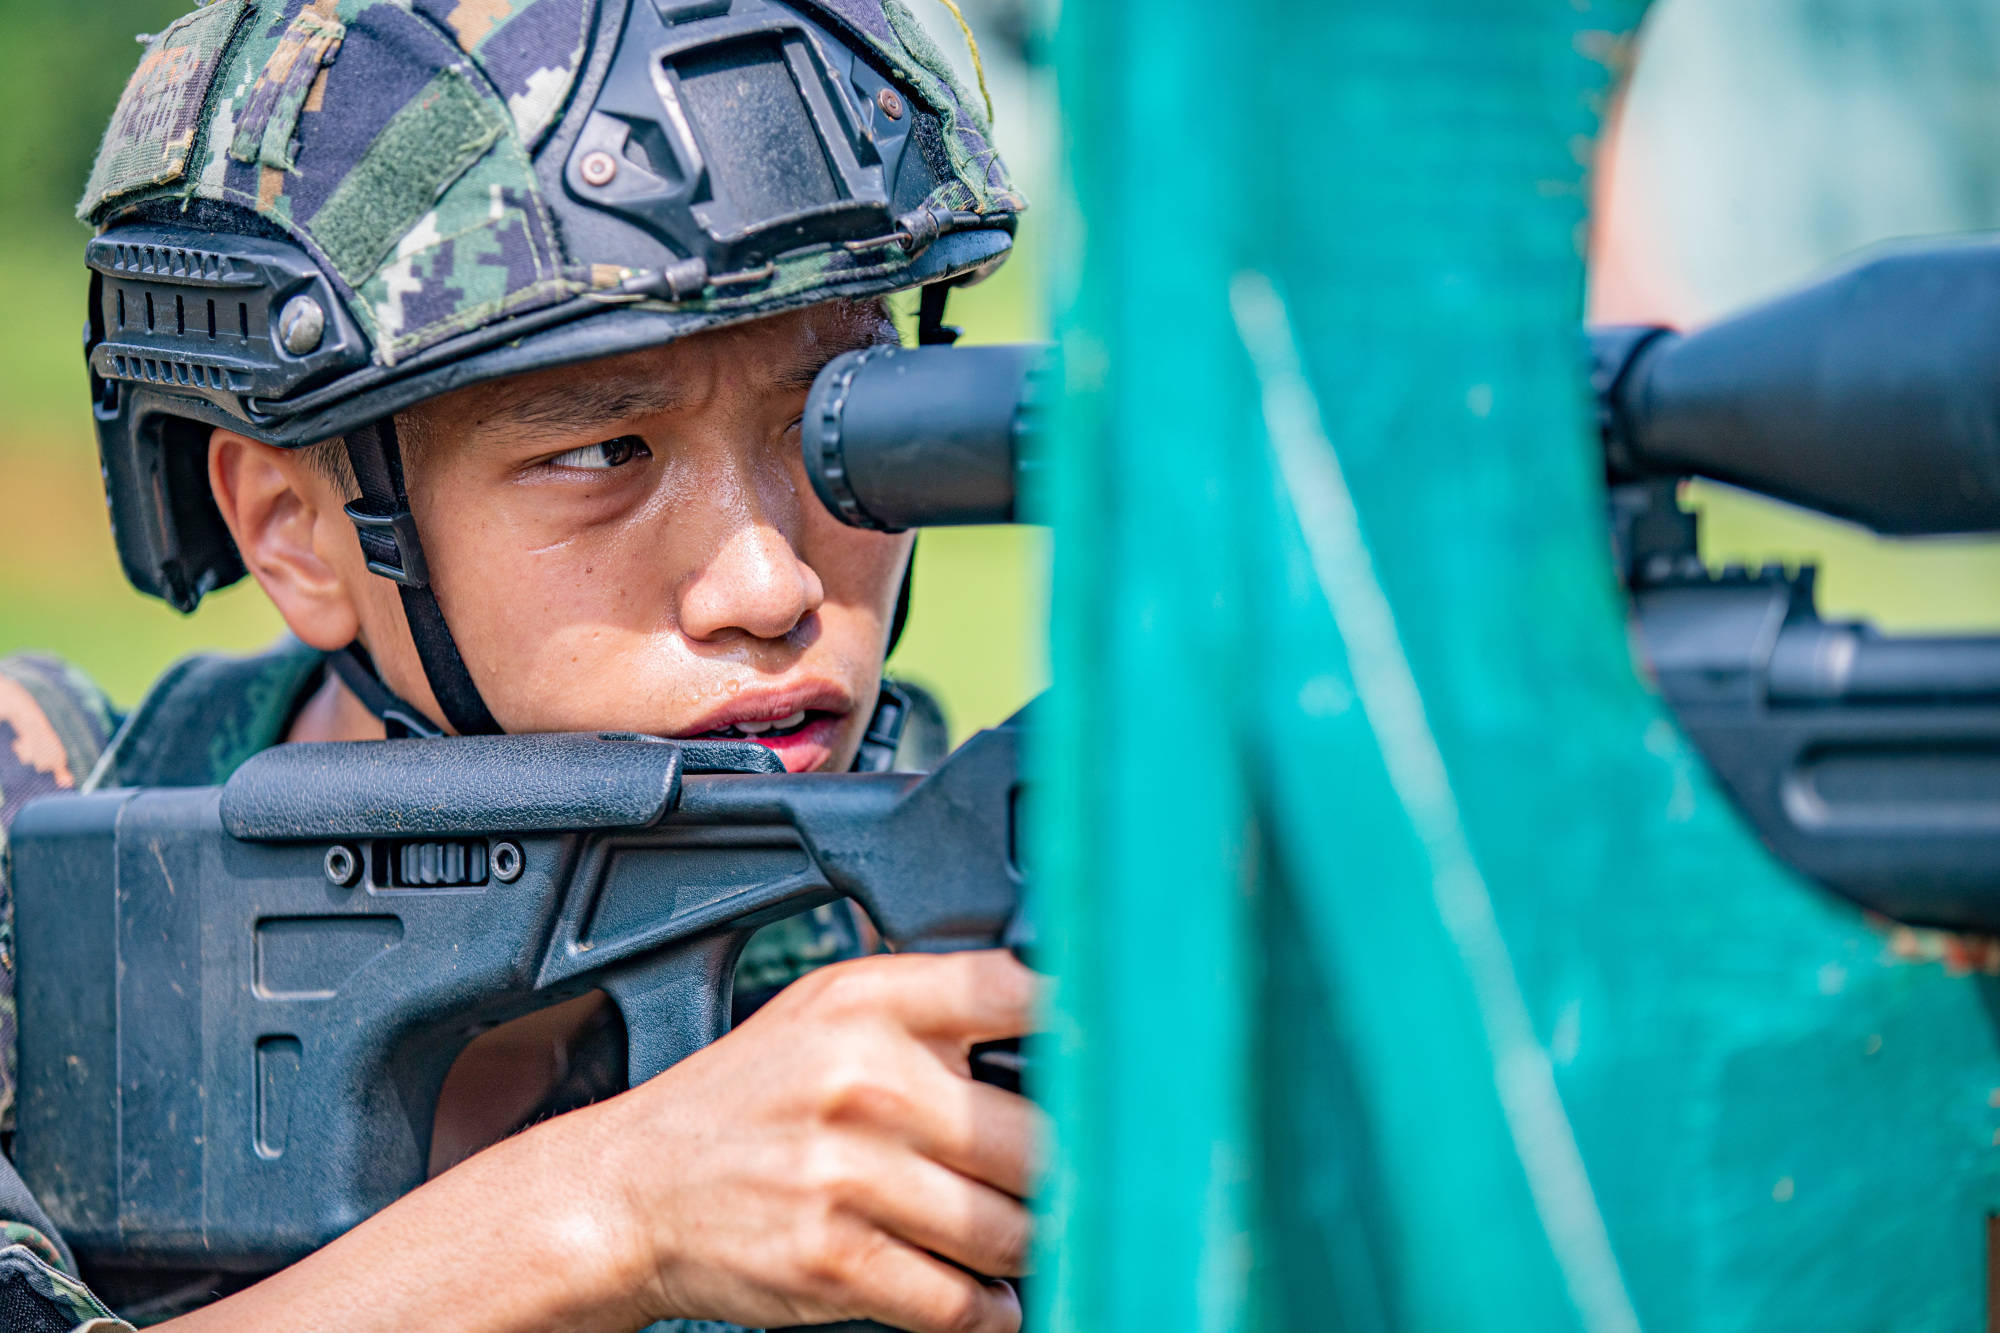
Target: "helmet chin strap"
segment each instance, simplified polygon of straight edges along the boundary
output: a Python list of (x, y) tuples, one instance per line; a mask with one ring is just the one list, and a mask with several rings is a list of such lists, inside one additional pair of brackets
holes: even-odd
[[(406, 491), (398, 438), (392, 417), (349, 432), (344, 441), (361, 496), (344, 507), (355, 528), (369, 570), (396, 583), (422, 668), (450, 728), (460, 735), (498, 734), (502, 731), (485, 704), (459, 652), (432, 587)], [(330, 666), (366, 708), (383, 721), (391, 736), (442, 736), (442, 728), (386, 686), (365, 647), (358, 640), (333, 656)], [(886, 681), (858, 766), (868, 772), (891, 763), (908, 703)], [(902, 635), (909, 614), (914, 560), (906, 566), (886, 647), (892, 652)]]
[(884, 656), (885, 667), (888, 656), (893, 654), (905, 631), (910, 610), (913, 584), (914, 554), (913, 548), (910, 559), (906, 564), (894, 611)]
[(329, 662), (331, 669), (367, 709), (384, 723), (388, 738), (394, 739), (409, 737), (430, 738), (444, 736), (444, 730), (416, 708), (386, 686), (366, 649), (358, 640), (331, 655)]
[[(434, 592), (408, 500), (395, 422), (390, 416), (347, 433), (345, 445), (361, 495), (344, 509), (354, 524), (368, 569), (396, 583), (421, 666), (446, 721), (460, 735), (498, 734), (501, 730), (487, 707), (460, 654)], [(367, 671), (388, 698), (395, 699), (368, 662)], [(400, 711), (422, 716), (403, 703)], [(388, 722), (390, 714), (376, 710)]]

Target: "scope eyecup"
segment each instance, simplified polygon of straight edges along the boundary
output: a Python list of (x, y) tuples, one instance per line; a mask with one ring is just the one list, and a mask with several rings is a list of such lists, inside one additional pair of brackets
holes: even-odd
[(832, 514), (851, 526), (893, 532), (915, 527), (1014, 523), (1021, 473), (1031, 465), (1032, 444), (1040, 430), (1041, 385), (1052, 362), (1052, 350), (1042, 343), (986, 346), (873, 347), (839, 355), (820, 372), (809, 394), (801, 430), (804, 465), (818, 498)]
[(1609, 479), (1614, 483), (1636, 480), (1650, 473), (1625, 404), (1632, 382), (1644, 377), (1639, 363), (1647, 356), (1661, 349), (1658, 345), (1678, 339), (1680, 335), (1670, 327), (1646, 325), (1611, 325), (1589, 327), (1587, 337), (1591, 363), (1591, 383), (1597, 408), (1598, 424)]

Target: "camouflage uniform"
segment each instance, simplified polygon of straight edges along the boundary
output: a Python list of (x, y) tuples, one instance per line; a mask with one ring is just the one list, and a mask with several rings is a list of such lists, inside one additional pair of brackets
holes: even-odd
[(6, 832), (20, 806), (35, 796), (73, 788), (85, 778), (110, 736), (115, 720), (107, 700), (81, 674), (55, 660), (21, 655), (0, 661), (0, 1134), (12, 1130), (16, 1012), (13, 997), (13, 930), (11, 900), (6, 881)]
[(111, 1329), (129, 1332), (133, 1326), (112, 1316), (77, 1279), (54, 1264), (50, 1244), (35, 1229), (0, 1223), (0, 1232), (10, 1242), (0, 1250), (0, 1326), (12, 1333), (111, 1333)]
[[(77, 787), (217, 785), (252, 755), (282, 740), (293, 716), (324, 677), (324, 655), (288, 639), (268, 652), (244, 660), (204, 655), (175, 664), (128, 719), (115, 717), (105, 696), (73, 668), (44, 657), (0, 658), (0, 1043), (0, 1111), (10, 1123), (16, 1085), (10, 903), (4, 857), (4, 830), (28, 798)], [(7, 1216), (11, 1171), (0, 1162), (0, 1328), (10, 1333), (126, 1328), (83, 1286), (60, 1239), (42, 1226)], [(845, 905), (834, 905), (766, 927), (747, 944), (737, 972), (738, 1014), (814, 967), (860, 952), (860, 940)], [(569, 1076), (527, 1120), (532, 1121), (610, 1096), (625, 1086), (622, 1040), (609, 1024), (584, 1034)], [(195, 1274), (204, 1293), (227, 1294), (254, 1279), (243, 1275)], [(656, 1325), (653, 1333), (729, 1333), (730, 1326), (700, 1320)], [(183, 1312), (182, 1305), (151, 1300), (142, 1307), (147, 1322)]]

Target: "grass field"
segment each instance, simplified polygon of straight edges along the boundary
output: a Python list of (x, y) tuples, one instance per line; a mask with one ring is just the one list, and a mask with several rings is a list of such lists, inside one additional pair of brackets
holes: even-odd
[(2000, 541), (1952, 539), (1886, 540), (1847, 525), (1718, 486), (1691, 487), (1691, 505), (1703, 514), (1703, 551), (1709, 565), (1818, 562), (1818, 603), (1823, 617), (1868, 619), (1892, 633), (2000, 633)]

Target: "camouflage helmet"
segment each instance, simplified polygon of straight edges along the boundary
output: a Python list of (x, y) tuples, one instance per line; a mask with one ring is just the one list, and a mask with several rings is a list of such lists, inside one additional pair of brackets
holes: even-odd
[(413, 633), (442, 705), (460, 731), (493, 729), (435, 607), (403, 489), (392, 414), (427, 399), (487, 379), (610, 355), (814, 302), (925, 287), (927, 311), (949, 283), (977, 280), (1006, 257), (1022, 200), (992, 146), (986, 119), (902, 0), (211, 0), (152, 38), (113, 116), (78, 211), (94, 227), (86, 350), (108, 496), (121, 560), (134, 585), (185, 610), (244, 572), (206, 484), (206, 435), (218, 425), (283, 448), (345, 438), (363, 495), (350, 509), (372, 568), (402, 584)]

